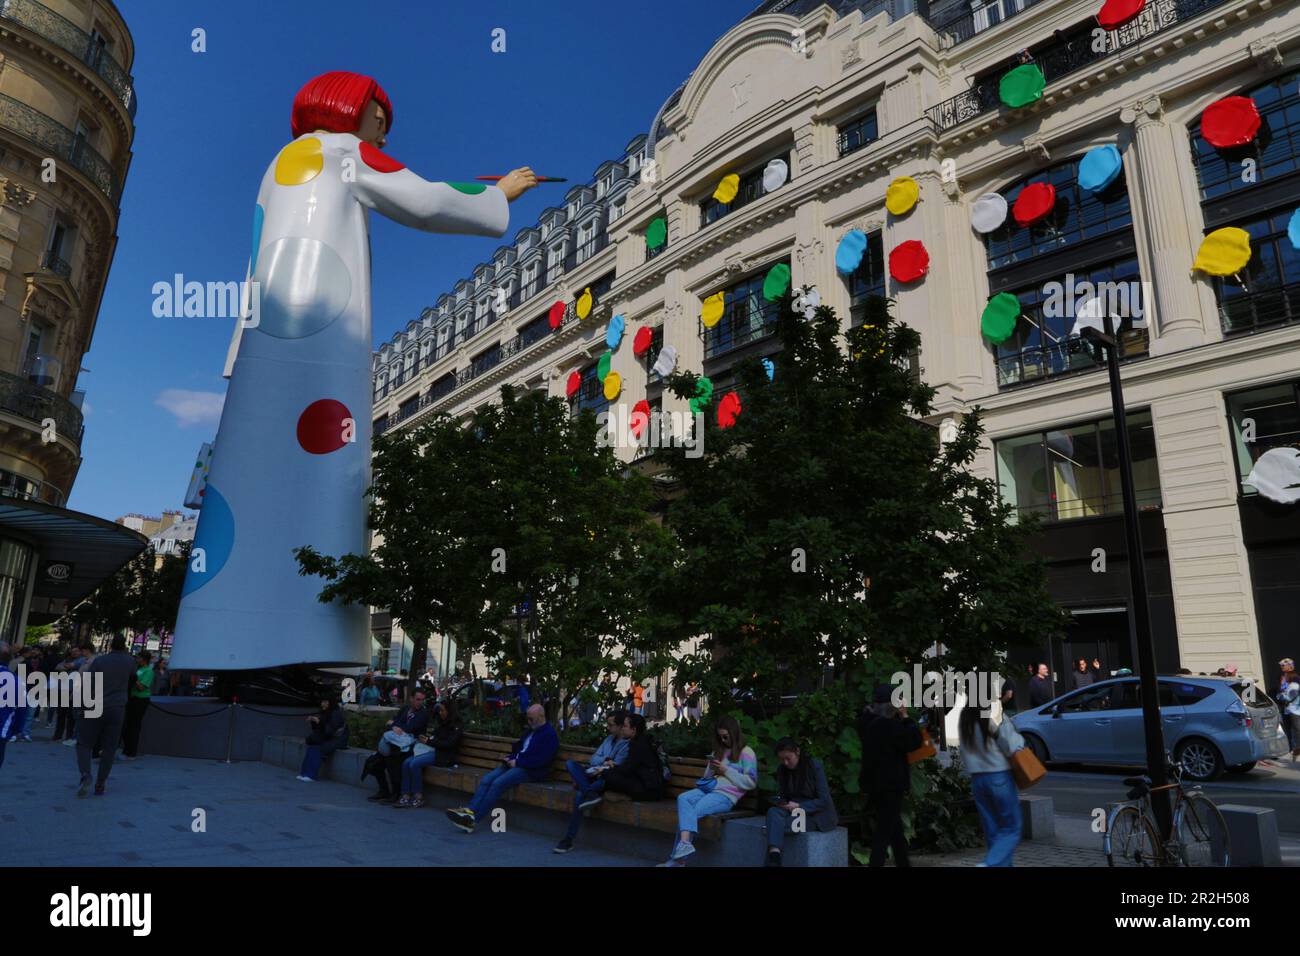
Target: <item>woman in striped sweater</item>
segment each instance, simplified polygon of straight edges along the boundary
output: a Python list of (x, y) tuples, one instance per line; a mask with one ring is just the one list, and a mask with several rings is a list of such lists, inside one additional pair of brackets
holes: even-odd
[(741, 798), (757, 785), (758, 769), (756, 755), (750, 747), (746, 746), (737, 719), (729, 715), (719, 718), (715, 732), (715, 748), (705, 775), (693, 789), (678, 796), (679, 838), (668, 861), (659, 866), (684, 866), (685, 858), (695, 852), (693, 840), (698, 831), (698, 818), (730, 812)]

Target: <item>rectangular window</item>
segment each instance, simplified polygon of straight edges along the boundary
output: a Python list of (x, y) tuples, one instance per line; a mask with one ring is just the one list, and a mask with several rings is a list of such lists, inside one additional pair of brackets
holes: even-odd
[(701, 322), (700, 331), (704, 341), (704, 359), (717, 358), (729, 352), (768, 337), (774, 333), (778, 314), (778, 303), (765, 300), (762, 289), (769, 266), (725, 289), (724, 313), (718, 323), (711, 328), (705, 328)]
[(1248, 391), (1227, 396), (1228, 411), (1231, 424), (1234, 454), (1243, 494), (1254, 494), (1257, 490), (1246, 482), (1257, 460), (1269, 450), (1276, 448), (1300, 448), (1300, 401), (1296, 383), (1292, 382)]
[(843, 157), (869, 144), (878, 138), (878, 131), (876, 111), (873, 107), (870, 111), (838, 127), (838, 146), (839, 156)]
[(477, 377), (499, 364), (501, 357), (501, 347), (499, 343), (477, 354), (471, 361), (471, 377)]
[(587, 409), (597, 414), (608, 409), (609, 400), (605, 398), (603, 384), (597, 375), (598, 365), (593, 363), (581, 372), (581, 385), (571, 401), (571, 405), (574, 416)]
[(1224, 334), (1243, 333), (1300, 321), (1300, 252), (1293, 247), (1287, 236), (1288, 224), (1294, 210), (1289, 206), (1237, 225), (1250, 233), (1251, 259), (1239, 277), (1226, 277), (1213, 279)]
[[(994, 445), (999, 483), (1004, 501), (1019, 512), (1033, 512), (1055, 521), (1122, 513), (1123, 505), (1114, 422), (1109, 418), (1096, 421), (1060, 427), (1050, 431), (996, 441)], [(1127, 418), (1133, 466), (1136, 503), (1140, 510), (1159, 509), (1161, 498), (1154, 431), (1149, 410), (1129, 411)]]
[(1206, 142), (1200, 134), (1199, 122), (1190, 132), (1193, 158), (1196, 167), (1203, 201), (1259, 186), (1269, 186), (1288, 173), (1300, 172), (1300, 88), (1300, 73), (1293, 72), (1252, 89), (1246, 94), (1255, 104), (1261, 116), (1261, 129), (1248, 146), (1232, 149), (1219, 149)]
[(658, 382), (661, 378), (652, 369), (663, 347), (664, 330), (662, 325), (654, 327), (652, 333), (651, 344), (642, 358), (647, 371), (648, 383)]
[(860, 266), (848, 278), (850, 297), (850, 309), (851, 325), (855, 326), (862, 323), (867, 303), (873, 297), (884, 297), (886, 293), (885, 282), (885, 263), (882, 234), (878, 229), (868, 235), (866, 248)]
[[(770, 159), (740, 175), (737, 194), (730, 203), (722, 204), (711, 195), (700, 204), (701, 212), (701, 226), (705, 227), (729, 214), (755, 201), (765, 195), (763, 184), (763, 172)], [(790, 155), (788, 151), (774, 158), (782, 159), (789, 167)]]

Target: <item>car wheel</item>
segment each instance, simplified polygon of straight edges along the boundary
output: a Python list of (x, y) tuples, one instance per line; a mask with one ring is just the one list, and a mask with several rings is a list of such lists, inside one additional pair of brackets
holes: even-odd
[(1044, 742), (1039, 738), (1032, 734), (1025, 734), (1024, 737), (1026, 744), (1034, 755), (1041, 763), (1046, 764), (1049, 758), (1047, 748)]
[(1198, 781), (1208, 781), (1216, 779), (1223, 773), (1224, 763), (1221, 754), (1213, 744), (1202, 738), (1191, 738), (1179, 744), (1174, 755), (1175, 761), (1181, 765), (1185, 777)]
[(1227, 767), (1227, 773), (1242, 774), (1250, 772), (1256, 765), (1255, 761), (1239, 764)]

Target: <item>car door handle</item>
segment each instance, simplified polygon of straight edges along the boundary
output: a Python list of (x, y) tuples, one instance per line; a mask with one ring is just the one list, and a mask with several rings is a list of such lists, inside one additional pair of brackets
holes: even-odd
[(1111, 719), (1107, 718), (1098, 718), (1093, 720), (1096, 725), (1101, 725), (1103, 726), (1111, 724)]
[(1172, 722), (1180, 721), (1183, 717), (1179, 715), (1164, 715), (1164, 720)]

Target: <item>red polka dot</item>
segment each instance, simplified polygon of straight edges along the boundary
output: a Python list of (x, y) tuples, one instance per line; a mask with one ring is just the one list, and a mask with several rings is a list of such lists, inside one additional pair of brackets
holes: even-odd
[(360, 156), (367, 166), (380, 172), (389, 173), (401, 170), (405, 168), (403, 164), (367, 143), (362, 141), (359, 148)]
[(562, 300), (557, 300), (551, 307), (548, 314), (550, 328), (557, 329), (562, 325), (567, 306)]
[(720, 401), (716, 413), (718, 426), (723, 429), (733, 427), (738, 416), (743, 409), (739, 398), (735, 392), (729, 392)]
[(1145, 5), (1145, 0), (1106, 0), (1097, 16), (1098, 23), (1104, 29), (1109, 31), (1117, 29), (1136, 18), (1142, 11)]
[(1020, 226), (1028, 226), (1044, 218), (1053, 211), (1056, 201), (1056, 192), (1054, 186), (1049, 183), (1038, 182), (1030, 184), (1022, 189), (1013, 207), (1013, 217)]
[(629, 429), (634, 438), (639, 438), (648, 423), (651, 409), (648, 401), (643, 399), (637, 402), (633, 408), (629, 423)]
[(1230, 148), (1245, 145), (1254, 139), (1261, 125), (1261, 119), (1256, 105), (1252, 99), (1242, 96), (1229, 96), (1209, 105), (1202, 114), (1201, 132), (1204, 139), (1217, 148)]
[(639, 356), (643, 355), (650, 347), (653, 340), (653, 333), (650, 327), (646, 326), (642, 326), (636, 332), (633, 343), (633, 349), (634, 355)]
[(929, 255), (923, 244), (916, 240), (909, 240), (902, 243), (891, 251), (889, 259), (889, 267), (891, 276), (900, 283), (910, 283), (927, 274), (929, 263)]
[[(300, 445), (306, 452), (319, 455), (331, 453), (349, 443), (345, 436), (345, 421), (353, 419), (346, 405), (332, 399), (321, 399), (312, 403), (301, 413), (297, 425), (297, 438)], [(355, 427), (353, 422), (348, 427)]]
[(582, 375), (576, 370), (571, 372), (566, 384), (566, 396), (572, 398), (580, 388), (582, 383)]

